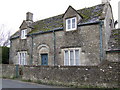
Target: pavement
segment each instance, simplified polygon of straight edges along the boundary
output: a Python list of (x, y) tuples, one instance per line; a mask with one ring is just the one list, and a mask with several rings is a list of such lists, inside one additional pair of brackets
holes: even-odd
[[(60, 87), (47, 85), (43, 85), (29, 82), (25, 82), (17, 80), (6, 79), (2, 79), (2, 88), (62, 88)], [(0, 80), (1, 80), (1, 79), (0, 78)]]

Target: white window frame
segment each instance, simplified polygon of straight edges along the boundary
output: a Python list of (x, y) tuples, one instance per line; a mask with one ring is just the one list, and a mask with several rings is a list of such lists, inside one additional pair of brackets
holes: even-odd
[(27, 65), (27, 51), (22, 51), (18, 52), (18, 64), (21, 65)]
[(27, 29), (23, 29), (22, 31), (21, 29), (21, 39), (26, 39), (27, 37), (26, 38), (27, 33)]
[[(64, 64), (66, 66), (77, 66), (81, 65), (80, 60), (80, 56), (81, 48), (70, 48), (62, 50), (64, 51)], [(74, 61), (73, 65), (71, 65), (70, 60), (70, 51), (73, 51), (74, 55)], [(76, 59), (75, 55), (76, 57), (75, 52), (77, 49), (79, 52), (78, 51), (79, 59), (78, 61), (80, 62), (77, 64), (76, 63)], [(68, 51), (68, 57), (69, 61), (68, 59), (68, 64), (65, 63), (66, 62), (65, 59), (66, 61), (65, 55), (65, 51)]]
[[(76, 30), (77, 28), (77, 18), (75, 17), (71, 18), (66, 19), (66, 31)], [(69, 26), (68, 22), (70, 19), (70, 29), (68, 28)], [(71, 22), (74, 20), (72, 19), (75, 19), (75, 23)], [(73, 25), (75, 25), (74, 29), (73, 26)]]

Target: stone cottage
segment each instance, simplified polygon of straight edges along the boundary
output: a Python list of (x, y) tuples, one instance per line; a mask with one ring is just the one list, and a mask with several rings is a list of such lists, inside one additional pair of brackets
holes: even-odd
[(97, 65), (101, 63), (101, 61), (106, 59), (106, 53), (109, 49), (108, 43), (110, 38), (111, 32), (111, 31), (114, 27), (114, 21), (111, 6), (109, 2), (103, 2), (103, 3), (92, 7), (80, 9), (81, 10), (76, 10), (71, 6), (68, 7), (64, 14), (59, 15), (45, 19), (33, 22), (33, 14), (29, 12), (27, 13), (26, 14), (26, 20), (24, 20), (19, 28), (19, 29), (15, 34), (11, 36), (10, 53), (10, 63), (22, 65), (45, 65), (54, 66), (58, 65), (67, 66), (83, 66), (87, 65), (89, 66), (93, 65)]

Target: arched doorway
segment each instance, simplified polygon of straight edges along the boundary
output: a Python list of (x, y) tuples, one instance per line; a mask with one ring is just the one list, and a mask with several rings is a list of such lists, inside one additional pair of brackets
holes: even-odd
[(38, 49), (38, 50), (39, 55), (38, 53), (39, 56), (38, 60), (40, 61), (38, 61), (39, 65), (49, 65), (48, 61), (49, 63), (49, 47), (47, 45), (43, 44), (39, 46)]

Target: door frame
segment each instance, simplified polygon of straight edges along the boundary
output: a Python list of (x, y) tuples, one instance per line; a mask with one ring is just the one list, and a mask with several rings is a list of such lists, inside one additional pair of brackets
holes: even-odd
[[(48, 66), (48, 53), (44, 53), (40, 54), (41, 61), (41, 65)], [(47, 57), (47, 64), (46, 65), (42, 64), (43, 60), (42, 59), (42, 55), (46, 55)]]

